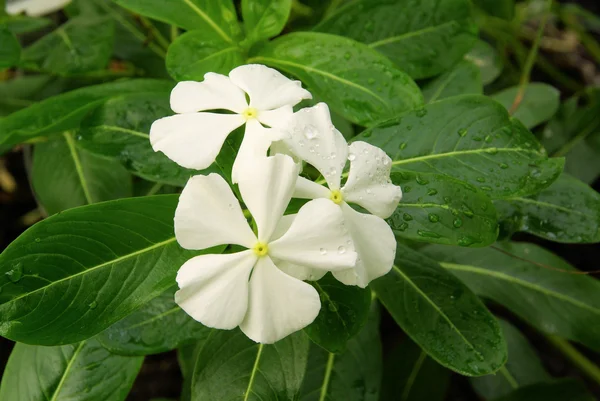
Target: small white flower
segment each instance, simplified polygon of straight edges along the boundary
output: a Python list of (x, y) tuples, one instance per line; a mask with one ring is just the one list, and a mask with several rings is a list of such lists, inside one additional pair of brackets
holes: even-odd
[[(240, 173), (258, 157), (264, 157), (271, 143), (282, 138), (283, 132), (274, 128), (285, 125), (293, 113), (292, 107), (304, 99), (312, 98), (311, 94), (301, 87), (301, 83), (287, 78), (277, 71), (262, 65), (246, 65), (236, 68), (229, 73), (229, 77), (214, 73), (207, 73), (203, 82), (188, 81), (179, 83), (171, 92), (171, 109), (178, 114), (155, 121), (150, 130), (150, 140), (154, 151), (161, 151), (168, 157), (183, 167), (201, 170), (210, 166), (214, 161), (228, 135), (237, 128), (246, 123), (245, 134), (233, 167), (232, 178), (234, 183), (238, 182)], [(223, 114), (204, 112), (208, 110), (228, 110), (235, 114)]]
[[(341, 133), (333, 126), (327, 105), (322, 102), (313, 107), (303, 109), (294, 114), (288, 127), (288, 136), (283, 141), (291, 153), (315, 167), (325, 178), (328, 188), (300, 176), (293, 197), (309, 199), (327, 198), (338, 204), (344, 215), (352, 240), (344, 250), (356, 250), (358, 258), (355, 268), (333, 272), (334, 276), (345, 284), (366, 287), (370, 281), (386, 274), (392, 268), (396, 246), (396, 242), (392, 230), (383, 219), (388, 217), (393, 213), (402, 197), (401, 188), (391, 183), (390, 176), (392, 161), (381, 149), (364, 142), (356, 141), (349, 146)], [(319, 279), (323, 273), (307, 269), (290, 268), (287, 271), (299, 278)], [(341, 187), (342, 173), (348, 159), (350, 163), (349, 175), (345, 185)], [(354, 203), (369, 211), (373, 215), (356, 212), (348, 203)]]
[(191, 178), (181, 195), (175, 215), (175, 235), (183, 248), (198, 250), (224, 244), (236, 244), (248, 249), (237, 253), (201, 255), (188, 260), (178, 271), (177, 280), (180, 289), (175, 295), (176, 302), (193, 318), (207, 326), (222, 329), (240, 328), (252, 340), (262, 343), (272, 343), (310, 324), (318, 315), (320, 308), (319, 295), (312, 286), (281, 271), (278, 264), (284, 262), (326, 271), (349, 268), (355, 264), (357, 255), (353, 252), (338, 253), (338, 248), (350, 241), (340, 209), (331, 201), (323, 199), (311, 201), (302, 207), (291, 224), (282, 229), (279, 223), (290, 200), (298, 177), (298, 167), (288, 155), (257, 159), (251, 172), (238, 182), (241, 195), (256, 223), (258, 236), (251, 230), (234, 195), (225, 180), (217, 174), (201, 175)]
[(52, 13), (61, 9), (72, 0), (6, 0), (6, 12), (11, 15), (14, 15), (24, 13), (32, 17), (37, 17)]

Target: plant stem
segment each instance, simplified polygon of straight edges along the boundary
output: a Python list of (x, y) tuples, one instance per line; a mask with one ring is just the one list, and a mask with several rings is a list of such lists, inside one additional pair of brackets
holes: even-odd
[(150, 19), (139, 15), (139, 19), (142, 24), (149, 32), (152, 38), (156, 39), (159, 45), (166, 51), (169, 47), (170, 43), (154, 25)]
[(597, 129), (597, 124), (591, 124), (574, 137), (572, 138), (564, 145), (553, 154), (552, 157), (560, 157), (564, 156), (571, 151), (574, 146), (575, 146), (581, 141), (585, 139)]
[(547, 335), (547, 340), (551, 343), (560, 351), (587, 376), (600, 385), (600, 368), (581, 353), (572, 345), (567, 341), (561, 338), (551, 335)]
[(177, 26), (173, 25), (171, 25), (171, 42), (173, 42), (178, 38), (179, 34), (179, 30)]

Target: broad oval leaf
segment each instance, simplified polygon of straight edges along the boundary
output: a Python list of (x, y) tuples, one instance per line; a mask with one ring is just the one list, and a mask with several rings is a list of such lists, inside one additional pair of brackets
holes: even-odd
[(393, 171), (409, 171), (447, 175), (472, 184), (494, 198), (533, 194), (550, 185), (562, 171), (564, 160), (560, 158), (549, 159), (545, 151), (532, 134), (516, 120), (510, 119), (508, 113), (500, 104), (483, 96), (466, 95), (449, 98), (429, 104), (420, 110), (411, 111), (363, 132), (359, 138), (383, 149), (392, 159)]
[(246, 31), (246, 35), (251, 44), (253, 43), (273, 37), (281, 33), (286, 24), (292, 9), (292, 0), (242, 0), (241, 5), (243, 18)]
[(506, 221), (504, 232), (523, 231), (552, 241), (568, 243), (593, 243), (600, 242), (600, 194), (586, 184), (564, 173), (551, 186), (532, 196), (508, 198), (494, 202), (499, 213), (500, 219)]
[(83, 401), (95, 401), (100, 400), (121, 401), (125, 399), (143, 362), (143, 357), (126, 357), (110, 354), (94, 338), (77, 344), (52, 347), (47, 347), (18, 343), (13, 350), (7, 363), (0, 388), (0, 399), (15, 401), (33, 401), (41, 400), (64, 401), (72, 400)]
[(457, 64), (451, 69), (442, 74), (426, 84), (423, 88), (423, 93), (426, 103), (430, 103), (439, 100), (450, 97), (467, 94), (483, 94), (483, 85), (481, 79), (479, 68), (472, 62), (465, 60)]
[(128, 197), (132, 196), (132, 184), (131, 177), (119, 162), (97, 156), (77, 147), (72, 133), (68, 132), (59, 137), (35, 145), (31, 174), (31, 182), (38, 200), (49, 215), (54, 214), (75, 207), (110, 200)]
[(248, 339), (239, 329), (228, 331), (214, 330), (198, 354), (192, 381), (192, 401), (201, 401), (208, 400), (215, 401), (246, 400), (254, 398), (266, 401), (295, 401), (305, 374), (309, 345), (308, 337), (302, 332), (295, 333), (272, 345), (258, 344)]
[(201, 341), (208, 336), (211, 330), (188, 316), (174, 301), (174, 294), (177, 288), (173, 287), (146, 304), (140, 309), (111, 326), (96, 337), (102, 346), (115, 354), (136, 356), (155, 354), (168, 351), (179, 347), (190, 341), (196, 340)]
[(71, 209), (39, 222), (19, 237), (0, 254), (0, 322), (0, 334), (15, 341), (41, 345), (58, 345), (72, 343), (93, 336), (139, 308), (173, 285), (177, 270), (188, 259), (198, 253), (182, 250), (173, 235), (173, 216), (178, 199), (177, 195), (160, 196), (117, 200)]
[[(531, 83), (527, 85), (522, 99), (512, 113), (513, 117), (519, 120), (528, 128), (532, 128), (540, 124), (549, 120), (558, 111), (560, 104), (560, 92), (555, 88), (547, 84), (541, 83)], [(507, 110), (511, 110), (518, 95), (519, 87), (515, 86), (504, 90), (493, 95), (492, 98), (502, 104)]]
[(493, 373), (500, 369), (507, 359), (506, 345), (498, 322), (478, 298), (460, 281), (433, 260), (398, 243), (395, 265), (390, 273), (372, 282), (371, 286), (379, 299), (404, 331), (424, 350), (434, 359), (444, 366), (464, 375), (477, 376)]
[(476, 65), (480, 70), (481, 79), (484, 86), (485, 85), (489, 84), (496, 80), (501, 73), (503, 68), (503, 65), (499, 55), (495, 49), (488, 43), (482, 40), (477, 40), (472, 48), (464, 57), (464, 59), (469, 61)]
[(330, 352), (340, 352), (345, 350), (347, 341), (360, 331), (367, 319), (371, 302), (371, 291), (357, 286), (348, 286), (341, 283), (329, 273), (324, 278), (312, 283), (318, 292), (321, 300), (321, 309), (315, 321), (304, 329), (311, 340)]
[(145, 94), (158, 92), (164, 93), (166, 97), (173, 87), (173, 82), (148, 79), (133, 79), (85, 87), (52, 97), (14, 113), (7, 117), (0, 120), (0, 153), (4, 153), (15, 145), (35, 137), (44, 135), (55, 134), (76, 128), (87, 113), (110, 98), (130, 93)]
[(301, 79), (319, 98), (328, 103), (330, 107), (352, 122), (365, 126), (390, 118), (404, 111), (413, 109), (424, 102), (419, 89), (409, 76), (399, 70), (387, 59), (365, 45), (344, 37), (319, 33), (298, 32), (281, 36), (263, 47), (249, 62), (263, 63), (287, 72)]
[(4, 25), (10, 31), (17, 35), (37, 31), (53, 23), (53, 21), (47, 18), (34, 17), (30, 17), (25, 15), (6, 15), (4, 16), (0, 16), (0, 25)]
[(518, 390), (498, 400), (499, 401), (584, 401), (594, 401), (595, 397), (591, 395), (583, 384), (572, 379), (565, 379), (563, 380), (557, 380), (553, 383), (532, 385)]
[(321, 31), (346, 36), (366, 44), (390, 58), (401, 69), (416, 79), (434, 76), (451, 67), (471, 48), (477, 36), (477, 28), (471, 16), (470, 2), (466, 0), (359, 0), (346, 3), (314, 29)]
[(407, 172), (392, 172), (391, 177), (392, 182), (402, 188), (403, 196), (401, 201), (392, 216), (387, 220), (395, 234), (399, 237), (413, 240), (452, 245), (481, 247), (489, 245), (496, 241), (498, 234), (496, 212), (490, 198), (470, 184), (459, 181), (449, 177), (437, 174), (426, 174)]
[(51, 83), (56, 82), (52, 77), (45, 75), (30, 75), (17, 77), (6, 81), (0, 82), (0, 118), (29, 106), (39, 99), (39, 96), (45, 94), (45, 89), (49, 87)]
[(0, 25), (0, 43), (2, 44), (0, 47), (0, 69), (4, 69), (10, 67), (15, 66), (19, 61), (21, 53), (21, 47), (14, 33), (7, 28)]
[(600, 350), (600, 281), (582, 274), (560, 258), (538, 246), (527, 243), (502, 243), (491, 249), (469, 249), (439, 246), (429, 246), (423, 251), (439, 261), (442, 266), (462, 280), (476, 293), (501, 304), (541, 331), (577, 341), (595, 350)]

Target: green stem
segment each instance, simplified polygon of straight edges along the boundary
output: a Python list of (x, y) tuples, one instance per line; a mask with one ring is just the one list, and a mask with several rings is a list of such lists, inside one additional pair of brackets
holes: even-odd
[(154, 184), (147, 193), (146, 196), (151, 196), (157, 194), (163, 186), (163, 184), (158, 182)]
[(600, 385), (600, 368), (581, 353), (572, 345), (567, 341), (561, 338), (551, 335), (547, 335), (547, 340), (551, 343), (560, 351), (576, 366), (587, 376)]
[(578, 143), (586, 138), (596, 130), (597, 126), (596, 124), (592, 124), (572, 138), (564, 145), (553, 154), (552, 157), (561, 157), (565, 155), (573, 149)]
[(178, 38), (179, 34), (179, 29), (177, 26), (173, 25), (171, 25), (171, 42), (173, 42)]
[(297, 0), (292, 0), (292, 12), (297, 15), (304, 17), (310, 17), (313, 13), (313, 12), (312, 8), (301, 3)]
[(138, 16), (142, 24), (149, 32), (151, 36), (151, 40), (153, 37), (165, 51), (169, 48), (170, 43), (154, 25), (151, 20), (142, 16)]

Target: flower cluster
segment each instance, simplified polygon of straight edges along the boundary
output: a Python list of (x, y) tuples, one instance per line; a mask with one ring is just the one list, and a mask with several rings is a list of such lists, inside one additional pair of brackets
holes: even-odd
[[(190, 178), (182, 193), (175, 214), (175, 234), (180, 245), (185, 249), (200, 250), (219, 245), (236, 245), (244, 250), (237, 252), (196, 256), (185, 263), (177, 274), (178, 291), (174, 299), (191, 317), (209, 327), (224, 329), (239, 327), (252, 340), (262, 343), (272, 343), (310, 324), (317, 316), (321, 308), (319, 293), (304, 280), (318, 280), (330, 271), (341, 283), (366, 287), (370, 281), (387, 273), (392, 267), (396, 245), (393, 233), (384, 220), (392, 214), (401, 198), (401, 189), (390, 182), (391, 160), (382, 150), (367, 143), (356, 141), (349, 145), (332, 123), (327, 105), (323, 103), (294, 112), (292, 107), (313, 96), (296, 81), (292, 81), (275, 70), (261, 65), (245, 65), (232, 70), (228, 76), (207, 73), (203, 82), (180, 82), (171, 93), (171, 106), (176, 115), (157, 120), (151, 128), (150, 141), (155, 151), (160, 151), (185, 168), (204, 169), (213, 164), (228, 134), (245, 124), (244, 137), (233, 166), (231, 181), (238, 184), (241, 199), (252, 218), (251, 226), (238, 200), (223, 177), (217, 174), (199, 175)], [(321, 173), (327, 186), (300, 176), (303, 161)], [(294, 214), (284, 214), (292, 198), (311, 199)], [(353, 204), (371, 213), (359, 211), (349, 205)], [(347, 174), (345, 168), (348, 160), (350, 165)]]

